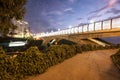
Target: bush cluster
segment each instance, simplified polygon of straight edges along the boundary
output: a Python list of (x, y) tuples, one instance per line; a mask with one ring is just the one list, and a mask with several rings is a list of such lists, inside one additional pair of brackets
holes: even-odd
[(111, 56), (113, 62), (118, 68), (120, 71), (120, 48), (119, 51), (115, 52), (117, 53)]
[(19, 74), (16, 74), (16, 73), (18, 70), (18, 65), (17, 61), (12, 58), (11, 58), (5, 54), (4, 50), (0, 47), (0, 80), (16, 80), (17, 77), (18, 79)]
[(119, 48), (119, 46), (114, 45), (104, 46), (104, 47), (100, 45), (93, 45), (89, 44), (85, 44), (83, 45), (75, 45), (77, 52), (76, 50), (77, 53), (81, 52), (90, 51), (98, 50), (111, 49)]
[(40, 74), (46, 71), (49, 67), (62, 62), (67, 59), (77, 54), (78, 53), (82, 53), (84, 51), (88, 51), (102, 49), (106, 49), (113, 48), (115, 47), (107, 46), (105, 47), (93, 45), (53, 45), (49, 47), (45, 52), (46, 53), (44, 53), (40, 51), (39, 51), (38, 47), (34, 46), (27, 49), (24, 53), (20, 54), (15, 57), (11, 57), (7, 56), (1, 46), (0, 49), (0, 80), (19, 80), (25, 77), (25, 76), (29, 76), (37, 74)]

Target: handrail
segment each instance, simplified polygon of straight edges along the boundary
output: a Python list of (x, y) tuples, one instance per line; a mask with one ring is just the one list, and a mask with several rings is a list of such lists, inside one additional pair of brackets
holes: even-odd
[(40, 34), (40, 37), (48, 37), (52, 36), (67, 35), (74, 34), (85, 33), (94, 32), (106, 30), (118, 29), (119, 28), (120, 30), (120, 17), (116, 17), (114, 18), (101, 21), (98, 21), (96, 22), (83, 25), (78, 25), (80, 26), (65, 29), (56, 31), (54, 32)]

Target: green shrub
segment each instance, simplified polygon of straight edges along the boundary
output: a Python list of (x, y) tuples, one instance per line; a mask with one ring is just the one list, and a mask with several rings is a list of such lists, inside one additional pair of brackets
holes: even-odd
[(50, 61), (50, 64), (53, 65), (61, 62), (68, 58), (69, 58), (76, 54), (76, 50), (75, 46), (70, 45), (72, 46), (66, 45), (54, 45), (50, 47), (49, 47), (47, 51), (47, 55)]
[(74, 56), (76, 53), (77, 55), (76, 49), (77, 48), (73, 46), (75, 45), (68, 46), (70, 45), (63, 45), (62, 47), (65, 49), (67, 54), (66, 53), (66, 58), (68, 58)]
[[(0, 54), (0, 80), (16, 80), (17, 77), (21, 77), (21, 75), (17, 74), (18, 72), (18, 65), (19, 63), (13, 58), (8, 57), (4, 52), (4, 49), (3, 52), (1, 48), (2, 54)], [(19, 79), (18, 78), (18, 80), (19, 80)]]
[(81, 50), (84, 51), (89, 51), (94, 50), (94, 46), (89, 44), (84, 44), (86, 45), (81, 45)]
[(4, 49), (0, 46), (0, 54), (5, 54), (5, 53)]
[[(63, 61), (65, 58), (66, 60), (66, 55), (68, 55), (67, 51), (64, 46), (66, 45), (63, 46), (64, 45), (56, 45), (49, 47), (49, 48), (47, 52), (49, 58), (50, 56), (50, 61), (51, 59), (53, 63), (51, 64), (56, 64)], [(67, 47), (68, 46), (66, 46), (66, 47)]]
[(120, 71), (120, 49), (116, 52), (117, 53), (111, 56), (113, 62), (118, 68)]
[(10, 77), (9, 73), (7, 73), (6, 69), (8, 68), (5, 66), (7, 66), (6, 62), (8, 61), (6, 57), (5, 52), (1, 46), (0, 49), (0, 80), (5, 80), (9, 78)]
[(26, 52), (16, 57), (16, 58), (19, 63), (19, 67), (20, 65), (19, 69), (21, 74), (26, 75), (31, 75), (36, 74), (41, 72), (43, 71), (39, 71), (37, 70), (40, 65), (43, 64), (43, 60), (44, 62), (42, 55), (42, 54), (37, 47), (31, 47), (25, 51)]
[[(34, 46), (35, 47), (31, 47), (24, 52), (24, 53), (17, 55), (17, 57), (8, 57), (5, 53), (5, 52), (2, 48), (1, 46), (0, 49), (0, 80), (19, 80), (25, 77), (26, 76), (38, 74), (40, 74), (46, 71), (49, 67), (62, 62), (63, 61), (71, 57), (72, 57), (78, 53), (80, 53), (84, 51), (88, 51), (102, 49), (114, 48), (114, 46), (108, 46), (106, 47), (94, 45), (87, 44), (89, 45), (53, 45), (49, 47), (46, 51), (46, 53), (41, 53), (43, 52), (39, 51), (38, 47)], [(120, 64), (120, 50), (116, 53), (115, 58), (117, 58), (116, 63), (116, 64)]]
[(82, 50), (80, 45), (73, 45), (74, 48), (76, 53), (82, 53)]

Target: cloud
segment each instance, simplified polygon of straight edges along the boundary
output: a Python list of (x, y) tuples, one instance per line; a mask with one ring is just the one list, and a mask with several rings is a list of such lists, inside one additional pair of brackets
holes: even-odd
[(102, 11), (106, 9), (107, 8), (109, 7), (106, 5), (105, 6), (97, 10), (90, 12), (91, 13), (97, 13)]
[[(66, 1), (62, 0), (64, 1), (58, 0), (39, 0), (33, 1), (35, 0), (29, 0), (26, 6), (27, 12), (25, 17), (25, 21), (26, 20), (28, 21), (31, 28), (34, 32), (40, 32), (49, 30), (53, 28), (57, 28), (60, 24), (60, 22), (58, 25), (58, 20), (60, 17), (61, 19), (64, 13), (65, 13), (64, 10), (64, 8), (65, 10), (67, 6), (64, 2)], [(69, 11), (71, 10), (66, 10), (66, 15)], [(49, 19), (54, 19), (52, 20)]]
[(93, 15), (87, 18), (89, 20), (98, 18), (102, 16), (103, 15)]
[(61, 10), (57, 10), (46, 12), (42, 12), (42, 14), (48, 16), (53, 15), (60, 16), (66, 14), (74, 14), (73, 8), (68, 8)]
[(116, 15), (118, 16), (109, 17), (107, 18), (108, 20), (120, 17), (120, 15)]
[(118, 1), (119, 0), (110, 0), (108, 4), (108, 7), (111, 7), (115, 5)]
[(68, 8), (64, 9), (64, 12), (71, 11), (73, 11), (73, 8)]
[(120, 0), (118, 0), (117, 3), (120, 4)]
[[(115, 5), (118, 4), (118, 1), (120, 3), (120, 0), (109, 0), (109, 2), (107, 4), (102, 7), (98, 9), (93, 11), (88, 14), (92, 14), (92, 16), (88, 17), (88, 20), (93, 20), (93, 19), (96, 20), (97, 19), (98, 20), (103, 15), (107, 13), (114, 13), (114, 14), (118, 14), (119, 13), (119, 10), (116, 10), (116, 9), (111, 9), (111, 8), (113, 8)], [(110, 8), (111, 10), (109, 10)], [(108, 10), (109, 10), (109, 11)]]
[(55, 28), (47, 28), (46, 31), (49, 32), (53, 31), (57, 31), (57, 29)]
[(47, 14), (58, 15), (62, 15), (64, 13), (61, 11), (56, 10), (56, 11), (47, 12), (49, 13)]
[(73, 8), (67, 8), (63, 10), (63, 13), (72, 14), (74, 14)]
[(108, 8), (110, 8), (117, 4), (119, 1), (120, 3), (120, 1), (116, 0), (109, 0), (108, 4), (107, 4), (99, 9), (91, 12), (89, 13), (98, 13)]
[[(37, 32), (45, 31), (45, 28), (50, 28), (50, 24), (51, 25), (47, 20), (41, 19), (39, 20), (35, 20), (34, 23), (33, 22), (29, 22), (30, 26), (31, 25), (31, 29), (36, 31)], [(32, 24), (31, 24), (31, 23), (32, 23)]]
[(80, 17), (78, 18), (77, 19), (77, 20), (81, 20), (84, 19)]
[(73, 3), (78, 0), (67, 0), (71, 3)]
[(117, 8), (112, 8), (112, 9), (106, 12), (107, 13), (119, 14), (120, 12), (120, 10), (116, 9)]

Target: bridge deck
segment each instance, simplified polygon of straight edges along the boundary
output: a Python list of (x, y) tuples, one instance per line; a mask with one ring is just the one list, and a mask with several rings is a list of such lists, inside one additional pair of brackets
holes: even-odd
[(109, 20), (107, 20), (101, 21), (87, 24), (79, 25), (76, 27), (69, 28), (61, 30), (44, 33), (39, 34), (40, 37), (49, 37), (53, 36), (66, 35), (79, 34), (83, 34), (84, 36), (84, 33), (89, 33), (90, 34), (95, 33), (99, 33), (97, 32), (102, 33), (108, 32), (106, 33), (111, 32), (120, 31), (120, 17), (117, 17)]

